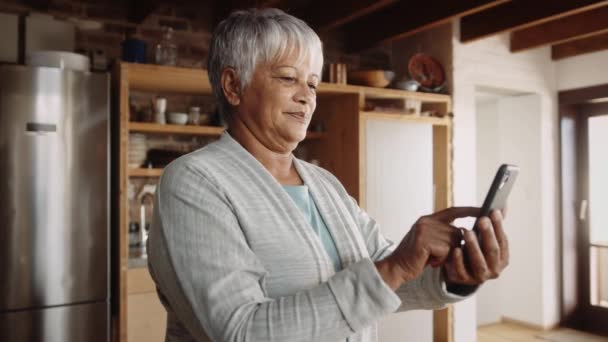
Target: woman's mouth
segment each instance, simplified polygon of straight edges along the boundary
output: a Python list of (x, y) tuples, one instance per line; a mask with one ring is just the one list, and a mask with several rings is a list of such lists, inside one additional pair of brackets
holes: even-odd
[(303, 123), (306, 123), (307, 121), (306, 114), (303, 112), (285, 112), (293, 118)]

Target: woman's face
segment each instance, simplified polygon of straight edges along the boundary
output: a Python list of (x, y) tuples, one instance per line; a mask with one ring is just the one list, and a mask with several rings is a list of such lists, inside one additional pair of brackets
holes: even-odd
[(302, 61), (297, 62), (297, 54), (293, 53), (273, 63), (263, 63), (258, 65), (254, 71), (250, 82), (241, 95), (240, 103), (237, 107), (237, 115), (258, 140), (268, 148), (276, 152), (290, 152), (305, 138), (308, 126), (316, 106), (316, 89), (320, 81), (320, 73), (322, 66), (322, 58), (306, 58)]

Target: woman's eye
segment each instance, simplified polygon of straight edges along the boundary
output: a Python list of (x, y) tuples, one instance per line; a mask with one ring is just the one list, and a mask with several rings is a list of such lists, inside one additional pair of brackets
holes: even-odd
[(290, 82), (295, 82), (296, 80), (296, 78), (294, 77), (284, 76), (280, 78), (285, 81), (292, 83)]
[(309, 86), (312, 90), (316, 90), (317, 88), (318, 87), (314, 84), (309, 84)]

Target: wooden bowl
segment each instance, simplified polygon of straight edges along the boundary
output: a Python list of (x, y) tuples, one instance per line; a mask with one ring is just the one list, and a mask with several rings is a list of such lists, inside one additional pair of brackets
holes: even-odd
[(354, 84), (367, 86), (374, 87), (378, 87), (383, 88), (389, 85), (393, 79), (395, 75), (394, 71), (384, 70), (359, 70), (349, 72), (348, 77), (349, 83)]

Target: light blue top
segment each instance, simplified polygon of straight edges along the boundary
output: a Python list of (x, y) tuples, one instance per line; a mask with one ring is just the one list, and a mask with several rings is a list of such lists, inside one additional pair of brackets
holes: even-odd
[(338, 253), (334, 241), (321, 216), (311, 195), (310, 194), (308, 186), (304, 185), (283, 185), (283, 187), (293, 200), (297, 206), (302, 212), (308, 222), (320, 239), (333, 264), (335, 272), (339, 272), (342, 268)]

